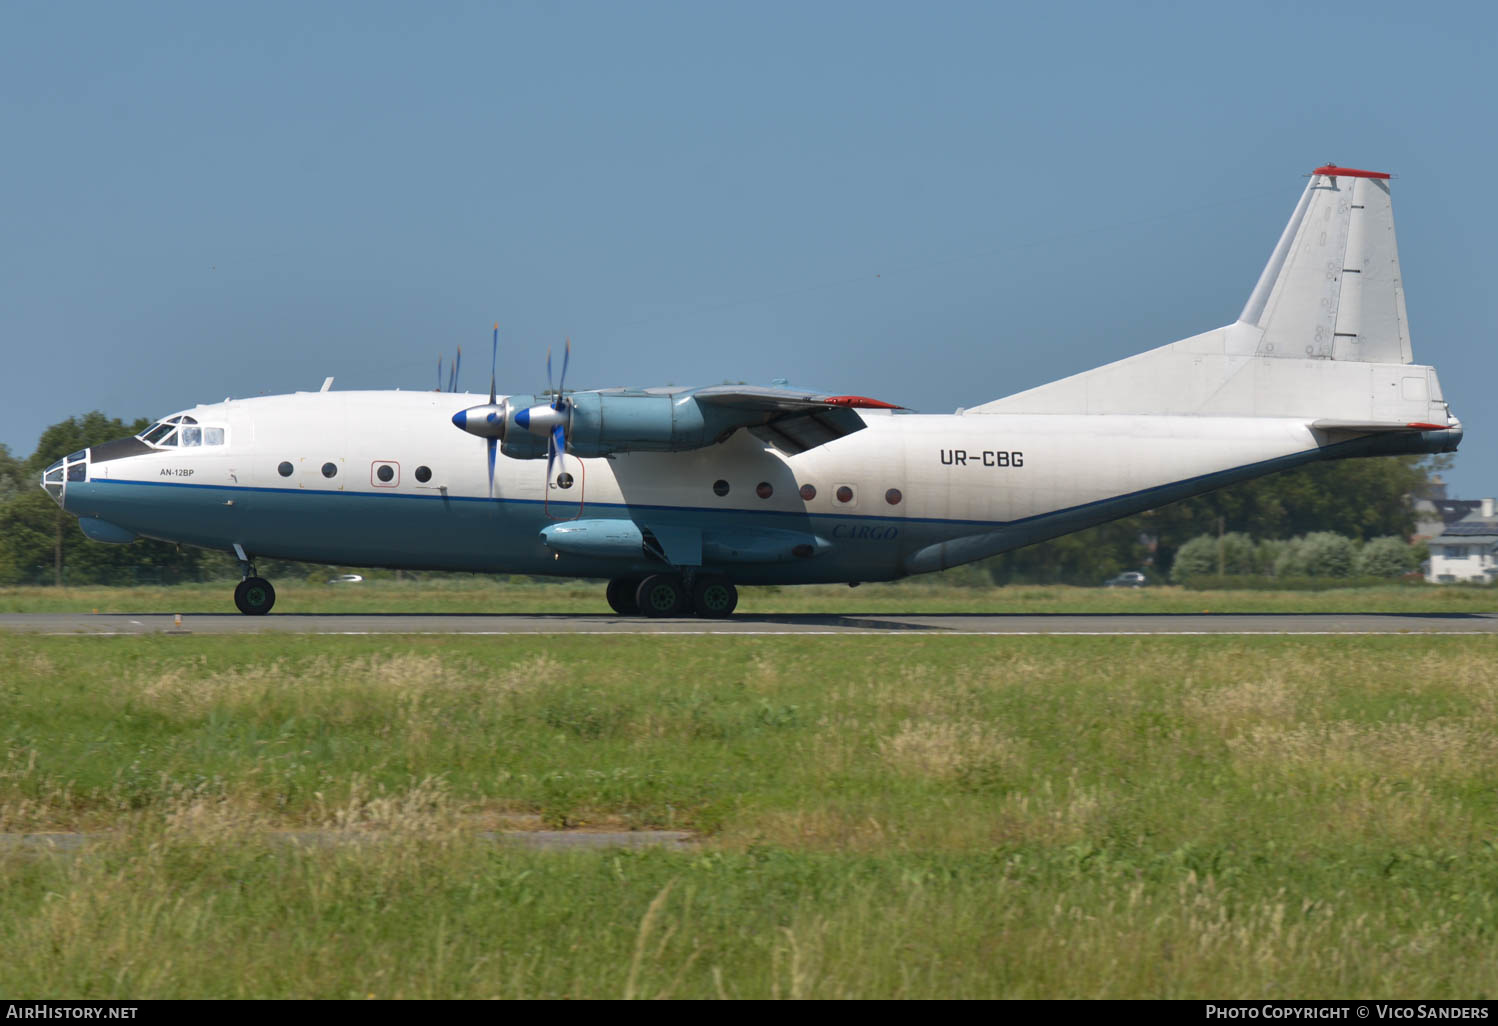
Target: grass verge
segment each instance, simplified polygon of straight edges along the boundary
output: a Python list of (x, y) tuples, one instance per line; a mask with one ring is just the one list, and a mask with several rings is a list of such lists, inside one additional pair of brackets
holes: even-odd
[[(1474, 997), (1498, 986), (1488, 946), (1498, 927), (1498, 641), (1487, 637), (987, 639), (900, 636), (797, 638), (5, 638), (0, 653), (0, 831), (91, 830), (107, 838), (83, 853), (49, 854), (0, 845), (0, 994), (96, 996), (677, 996)], [(521, 813), (554, 825), (690, 828), (703, 838), (693, 852), (547, 854), (499, 848), (477, 834)], [(271, 830), (332, 827), (361, 841), (297, 847)]]

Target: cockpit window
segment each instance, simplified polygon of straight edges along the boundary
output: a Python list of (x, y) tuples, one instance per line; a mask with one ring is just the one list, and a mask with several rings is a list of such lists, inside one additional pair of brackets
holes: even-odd
[(200, 426), (196, 418), (186, 415), (177, 415), (157, 422), (136, 437), (148, 444), (157, 447), (173, 447), (221, 446), (226, 444), (226, 429), (221, 426)]

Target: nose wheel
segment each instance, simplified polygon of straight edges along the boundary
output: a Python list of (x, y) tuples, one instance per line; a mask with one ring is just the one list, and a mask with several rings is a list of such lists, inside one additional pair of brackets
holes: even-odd
[(234, 593), (234, 601), (241, 613), (248, 615), (263, 615), (269, 612), (275, 601), (275, 592), (270, 582), (262, 578), (252, 576), (244, 579), (237, 586)]

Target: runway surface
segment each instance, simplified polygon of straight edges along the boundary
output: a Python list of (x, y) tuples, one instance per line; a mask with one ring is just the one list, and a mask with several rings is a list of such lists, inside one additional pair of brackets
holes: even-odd
[(0, 614), (0, 631), (53, 635), (208, 635), (274, 633), (321, 635), (512, 635), (541, 634), (760, 635), (904, 635), (908, 636), (1101, 635), (1341, 635), (1498, 634), (1498, 613), (1156, 614), (850, 614), (742, 615), (727, 620), (627, 618), (609, 615), (367, 614), (274, 614), (258, 617), (233, 614), (182, 614), (180, 627), (172, 614), (56, 614)]

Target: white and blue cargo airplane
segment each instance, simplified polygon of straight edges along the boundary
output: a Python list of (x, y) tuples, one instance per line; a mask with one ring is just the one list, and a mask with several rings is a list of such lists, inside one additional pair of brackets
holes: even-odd
[(43, 472), (43, 487), (99, 542), (127, 542), (139, 536), (235, 552), (244, 570), (234, 601), (247, 615), (269, 612), (275, 592), (255, 571), (256, 556), (352, 565), (607, 578), (609, 604), (621, 614), (728, 616), (738, 600), (735, 585), (881, 581), (951, 567), (1148, 509), (1221, 486), (1322, 459), (1454, 451), (1463, 431), (1444, 401), (1434, 368), (1413, 364), (1387, 174), (1330, 166), (1317, 167), (1240, 317), (1224, 327), (952, 415), (915, 415), (873, 400), (771, 387), (608, 389), (499, 397), (492, 381), (488, 402), (449, 392), (329, 391), (227, 401), (165, 417), (141, 434), (72, 454)]

